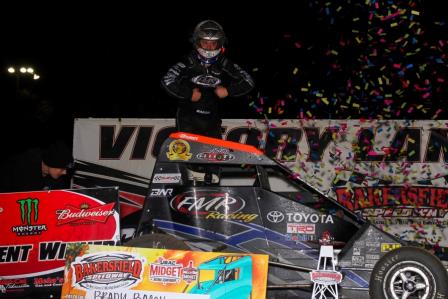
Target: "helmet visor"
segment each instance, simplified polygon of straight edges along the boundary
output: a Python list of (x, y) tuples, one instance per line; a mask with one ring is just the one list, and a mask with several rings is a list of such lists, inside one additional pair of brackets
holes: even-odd
[(217, 56), (221, 53), (221, 50), (222, 44), (220, 39), (219, 39), (200, 38), (197, 42), (196, 48), (199, 54), (203, 57), (207, 59), (213, 58)]
[(205, 39), (199, 39), (198, 43), (198, 47), (205, 50), (211, 51), (219, 49), (221, 46), (219, 42), (219, 40)]

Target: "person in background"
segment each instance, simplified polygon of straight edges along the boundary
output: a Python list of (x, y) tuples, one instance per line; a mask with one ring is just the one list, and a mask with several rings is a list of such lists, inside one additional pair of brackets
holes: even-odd
[(32, 148), (22, 153), (12, 156), (4, 161), (0, 165), (0, 192), (11, 192), (34, 191), (44, 190), (65, 189), (70, 187), (69, 183), (68, 174), (73, 164), (73, 158), (70, 150), (63, 141), (55, 141), (44, 149), (38, 148)]
[(161, 81), (162, 86), (170, 96), (178, 99), (178, 107), (176, 117), (176, 126), (178, 131), (193, 133), (221, 139), (221, 120), (218, 109), (219, 100), (229, 97), (238, 97), (248, 93), (254, 88), (254, 82), (250, 75), (236, 64), (224, 56), (226, 38), (223, 28), (216, 21), (210, 20), (201, 21), (195, 28), (192, 37), (193, 51), (178, 63), (171, 67)]

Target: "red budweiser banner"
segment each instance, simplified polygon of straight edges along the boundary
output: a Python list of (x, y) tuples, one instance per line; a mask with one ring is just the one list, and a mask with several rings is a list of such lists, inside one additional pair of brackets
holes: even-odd
[(9, 193), (0, 194), (0, 298), (7, 298), (22, 297), (26, 294), (33, 294), (33, 298), (53, 296), (59, 297), (63, 280), (63, 272), (65, 264), (65, 255), (71, 255), (67, 250), (67, 243), (73, 243), (110, 244), (115, 245), (119, 239), (118, 188), (93, 188), (89, 189)]

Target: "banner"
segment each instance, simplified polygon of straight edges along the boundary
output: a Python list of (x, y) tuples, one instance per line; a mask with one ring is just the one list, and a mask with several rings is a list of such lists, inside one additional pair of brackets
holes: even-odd
[[(268, 157), (275, 158), (296, 173), (300, 178), (348, 208), (371, 220), (383, 229), (404, 239), (420, 242), (437, 248), (448, 247), (447, 211), (448, 207), (448, 134), (447, 121), (434, 120), (244, 120), (223, 120), (223, 139), (252, 145), (263, 150)], [(175, 131), (173, 119), (79, 119), (75, 121), (74, 152), (78, 170), (74, 179), (75, 186), (106, 186), (117, 183), (120, 187), (121, 216), (125, 218), (140, 210), (147, 192), (147, 188), (157, 154), (162, 143), (170, 133)], [(274, 182), (270, 186), (276, 190), (292, 191)]]
[(32, 293), (34, 298), (46, 298), (50, 296), (59, 297), (63, 280), (63, 272), (65, 264), (65, 255), (69, 253), (66, 245), (76, 242), (84, 242), (100, 244), (116, 244), (119, 239), (118, 188), (97, 188), (93, 189), (63, 190), (9, 193), (0, 193), (0, 298), (23, 298)]
[(263, 299), (266, 295), (268, 260), (267, 255), (221, 253), (217, 252), (200, 252), (159, 249), (149, 249), (125, 247), (84, 245), (77, 248), (74, 255), (68, 256), (61, 299), (127, 298), (138, 299), (148, 298), (181, 299), (222, 299), (226, 298), (239, 299)]

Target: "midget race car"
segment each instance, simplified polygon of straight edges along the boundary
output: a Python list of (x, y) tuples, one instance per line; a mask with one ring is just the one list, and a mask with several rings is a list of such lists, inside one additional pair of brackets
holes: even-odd
[(269, 254), (268, 298), (310, 298), (313, 287), (310, 274), (318, 268), (322, 236), (330, 237), (335, 256), (330, 261), (342, 276), (338, 289), (340, 298), (448, 298), (448, 278), (447, 271), (439, 258), (422, 248), (414, 246), (381, 230), (308, 184), (290, 170), (252, 146), (186, 133), (178, 132), (170, 135), (161, 148), (152, 175), (141, 218), (134, 238), (125, 244), (131, 246), (210, 251)]

